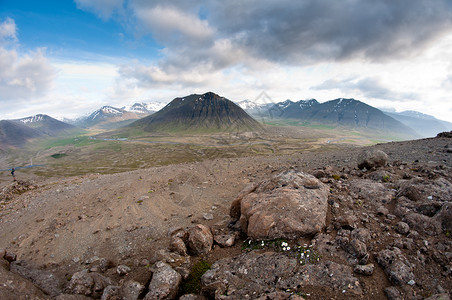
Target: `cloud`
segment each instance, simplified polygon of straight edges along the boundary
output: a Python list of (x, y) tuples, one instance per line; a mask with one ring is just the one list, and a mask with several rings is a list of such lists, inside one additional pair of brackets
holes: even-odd
[(357, 1), (353, 0), (335, 1), (324, 0), (282, 1), (263, 0), (259, 1), (246, 1), (232, 0), (217, 2), (209, 19), (219, 32), (233, 38), (236, 44), (247, 49), (255, 55), (274, 61), (300, 64), (313, 63), (321, 61), (365, 59), (378, 61), (409, 56), (420, 52), (433, 41), (451, 29), (452, 18), (450, 12), (452, 7), (450, 1), (407, 0), (399, 1)]
[(13, 43), (17, 42), (16, 30), (16, 26), (14, 20), (8, 17), (9, 18), (6, 18), (4, 22), (0, 24), (0, 46), (4, 46)]
[[(2, 43), (0, 49), (0, 103), (13, 106), (19, 100), (27, 100), (34, 97), (38, 97), (43, 95), (51, 88), (56, 75), (56, 71), (51, 65), (45, 56), (45, 49), (38, 49), (35, 51), (31, 51), (23, 55), (19, 54), (15, 48), (17, 48), (16, 28), (13, 19), (7, 18), (4, 22), (0, 24), (0, 41), (7, 41), (7, 43)], [(7, 46), (12, 46), (13, 49), (8, 49)]]
[(387, 87), (381, 83), (378, 79), (369, 77), (363, 78), (349, 78), (341, 80), (331, 79), (327, 80), (320, 84), (312, 87), (311, 89), (316, 90), (339, 90), (343, 93), (351, 95), (357, 95), (354, 97), (361, 97), (377, 99), (394, 100), (411, 100), (418, 99), (419, 96), (414, 93), (401, 93), (393, 90)]
[(95, 1), (87, 0), (74, 0), (78, 8), (84, 10), (93, 12), (99, 16), (102, 20), (108, 20), (112, 16), (114, 12), (122, 9), (123, 5), (123, 0), (93, 0)]
[(166, 6), (157, 5), (157, 6), (148, 8), (144, 7), (135, 10), (135, 15), (144, 30), (152, 33), (153, 37), (164, 45), (185, 46), (189, 45), (194, 46), (204, 45), (212, 42), (214, 31), (209, 25), (206, 20), (201, 20), (195, 15), (182, 11), (174, 6)]

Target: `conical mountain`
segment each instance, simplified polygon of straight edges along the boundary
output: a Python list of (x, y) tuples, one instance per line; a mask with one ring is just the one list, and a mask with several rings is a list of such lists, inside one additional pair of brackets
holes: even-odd
[(194, 94), (184, 97), (176, 98), (159, 111), (154, 114), (139, 120), (126, 127), (129, 128), (140, 128), (148, 132), (156, 132), (161, 131), (166, 132), (189, 131), (205, 132), (224, 131), (235, 131), (239, 130), (243, 131), (260, 129), (261, 125), (251, 117), (241, 108), (233, 102), (212, 92), (209, 92), (201, 95)]

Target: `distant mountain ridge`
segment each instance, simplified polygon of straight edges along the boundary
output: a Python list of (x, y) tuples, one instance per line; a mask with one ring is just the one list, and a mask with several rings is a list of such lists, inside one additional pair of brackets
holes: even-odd
[(354, 99), (340, 98), (321, 103), (314, 99), (302, 100), (296, 102), (288, 100), (270, 105), (261, 106), (253, 111), (253, 115), (274, 118), (299, 120), (302, 122), (310, 122), (338, 126), (344, 126), (358, 129), (375, 130), (412, 138), (421, 137), (413, 129), (376, 108)]
[(72, 132), (77, 129), (75, 126), (65, 123), (44, 114), (36, 115), (24, 118), (12, 120), (4, 120), (0, 121), (0, 144), (3, 148), (12, 147), (18, 147), (22, 146), (29, 141), (36, 138), (51, 137)]
[(452, 123), (451, 123), (437, 119), (433, 116), (414, 111), (393, 112), (389, 112), (385, 111), (384, 113), (399, 121), (405, 125), (411, 128), (424, 137), (435, 137), (438, 133), (452, 130)]
[(143, 103), (136, 103), (119, 108), (107, 105), (93, 112), (89, 115), (78, 119), (75, 122), (78, 126), (86, 128), (97, 127), (104, 129), (115, 129), (129, 124), (139, 119), (154, 113), (165, 105), (159, 102), (147, 103), (141, 102)]
[(204, 130), (209, 131), (227, 130), (231, 131), (239, 129), (242, 130), (255, 130), (262, 126), (251, 117), (241, 108), (233, 102), (212, 92), (203, 94), (194, 94), (184, 97), (176, 98), (159, 111), (154, 114), (139, 120), (129, 125), (128, 128), (141, 128), (145, 131), (151, 132), (154, 131), (200, 131)]

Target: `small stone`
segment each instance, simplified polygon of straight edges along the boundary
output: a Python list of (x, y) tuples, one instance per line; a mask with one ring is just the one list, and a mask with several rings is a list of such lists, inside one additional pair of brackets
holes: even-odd
[(407, 235), (409, 233), (410, 229), (409, 225), (407, 223), (403, 222), (398, 222), (396, 225), (395, 230), (399, 233), (405, 235)]
[(213, 214), (209, 213), (204, 213), (203, 216), (204, 219), (207, 220), (213, 220), (214, 216), (213, 218)]
[(99, 268), (101, 272), (105, 272), (106, 271), (114, 265), (112, 261), (106, 258), (101, 258), (99, 264)]
[(122, 285), (121, 289), (121, 293), (123, 297), (123, 298), (120, 299), (129, 300), (137, 300), (142, 292), (144, 291), (145, 287), (145, 286), (138, 282), (134, 281), (127, 281)]
[(369, 264), (365, 265), (359, 265), (355, 266), (354, 271), (356, 273), (369, 276), (373, 274), (374, 270), (374, 265), (372, 264)]
[(222, 247), (232, 247), (235, 243), (236, 235), (234, 234), (221, 234), (219, 235), (215, 235), (214, 238), (215, 242)]
[(171, 236), (170, 245), (169, 249), (181, 255), (186, 256), (187, 256), (187, 248), (183, 240), (179, 237), (175, 235)]
[(104, 289), (101, 300), (112, 300), (121, 299), (119, 298), (120, 292), (120, 288), (119, 286), (109, 285)]
[(117, 272), (117, 274), (121, 275), (119, 276), (123, 276), (125, 275), (131, 271), (131, 268), (125, 265), (119, 265), (116, 270)]
[(408, 285), (412, 286), (415, 285), (415, 282), (412, 278), (409, 282), (408, 280)]
[(384, 291), (388, 299), (389, 300), (401, 300), (403, 299), (400, 292), (399, 291), (396, 287), (392, 286), (387, 288)]
[(95, 256), (85, 261), (85, 264), (91, 264), (99, 260), (100, 258), (97, 256)]
[(4, 256), (4, 260), (5, 259), (9, 262), (11, 262), (16, 261), (17, 257), (17, 255), (13, 253), (7, 252), (6, 253)]

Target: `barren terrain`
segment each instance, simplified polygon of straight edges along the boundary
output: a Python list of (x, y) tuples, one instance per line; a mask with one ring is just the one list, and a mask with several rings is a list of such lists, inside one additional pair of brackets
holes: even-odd
[[(17, 174), (18, 179), (32, 182), (32, 189), (0, 201), (0, 247), (17, 255), (18, 259), (36, 267), (48, 269), (65, 278), (70, 278), (72, 274), (83, 269), (98, 258), (106, 258), (118, 265), (128, 265), (133, 269), (127, 276), (146, 285), (151, 276), (149, 266), (161, 258), (159, 251), (168, 248), (168, 232), (175, 228), (186, 228), (198, 223), (225, 228), (230, 219), (229, 214), (231, 203), (245, 187), (290, 169), (310, 173), (329, 166), (329, 176), (343, 176), (339, 182), (331, 178), (325, 181), (336, 194), (331, 197), (340, 205), (328, 207), (328, 221), (333, 223), (343, 208), (355, 210), (357, 214), (372, 209), (357, 202), (341, 203), (341, 182), (366, 175), (356, 170), (356, 156), (363, 150), (355, 145), (347, 145), (326, 143), (323, 147), (301, 147), (299, 152), (293, 147), (289, 154), (255, 155), (248, 153), (246, 157), (212, 157), (192, 162), (185, 162), (104, 175), (96, 173), (62, 178), (58, 176), (42, 177), (30, 172)], [(425, 178), (437, 176), (452, 182), (451, 138), (436, 138), (415, 141), (381, 144), (372, 147), (385, 151), (389, 157), (389, 184), (406, 176)], [(410, 292), (423, 297), (436, 293), (437, 285), (451, 292), (450, 273), (431, 278), (436, 269), (432, 266), (425, 271), (416, 271), (416, 282), (421, 283)], [(375, 299), (385, 298), (383, 290), (390, 285), (382, 269), (378, 267), (373, 277), (359, 277), (365, 293), (357, 298)], [(375, 217), (366, 225), (373, 232), (377, 232), (381, 240), (373, 246), (373, 252), (383, 249), (394, 240), (383, 237), (385, 230), (380, 228), (380, 222), (391, 228), (399, 218), (374, 215), (372, 211), (367, 211)], [(235, 247), (229, 248), (214, 247), (213, 251), (202, 258), (212, 263), (219, 259), (240, 253), (241, 242), (237, 242)], [(308, 288), (304, 291), (313, 299), (328, 297), (348, 299), (353, 296), (338, 294), (334, 291), (322, 291), (315, 288)], [(429, 246), (443, 241), (450, 250), (451, 239), (442, 233), (436, 237), (422, 236)], [(2, 188), (12, 186), (7, 173), (2, 176)], [(112, 273), (113, 278), (120, 279), (117, 274)], [(336, 230), (329, 226), (326, 231)]]

